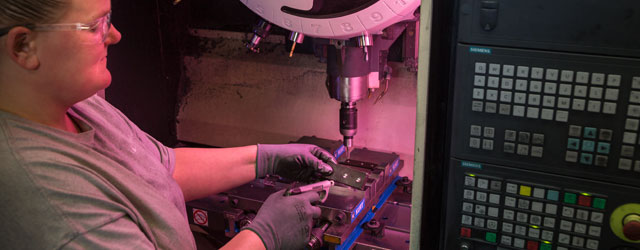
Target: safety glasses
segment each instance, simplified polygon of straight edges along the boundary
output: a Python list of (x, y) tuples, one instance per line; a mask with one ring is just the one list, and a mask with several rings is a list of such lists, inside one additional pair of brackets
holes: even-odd
[(23, 26), (35, 31), (74, 31), (78, 30), (83, 31), (87, 31), (93, 34), (88, 41), (88, 43), (104, 43), (109, 33), (111, 26), (111, 11), (104, 16), (90, 23), (67, 23), (45, 24), (32, 24), (16, 25), (5, 28), (0, 28), (0, 37), (5, 35), (13, 28), (19, 26)]

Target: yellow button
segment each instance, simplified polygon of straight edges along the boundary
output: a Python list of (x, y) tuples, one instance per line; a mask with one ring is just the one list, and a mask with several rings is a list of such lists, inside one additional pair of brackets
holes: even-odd
[(529, 186), (521, 185), (520, 188), (520, 195), (525, 196), (531, 196), (531, 191), (533, 189)]

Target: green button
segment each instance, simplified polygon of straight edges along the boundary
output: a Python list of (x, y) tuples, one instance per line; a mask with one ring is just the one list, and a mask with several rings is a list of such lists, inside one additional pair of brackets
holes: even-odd
[(592, 127), (585, 127), (584, 129), (584, 133), (583, 135), (585, 138), (594, 139), (596, 138), (596, 133), (597, 129)]
[(576, 203), (577, 198), (576, 194), (572, 193), (564, 193), (564, 201), (565, 203), (574, 204)]
[(496, 242), (496, 238), (497, 238), (496, 234), (491, 232), (487, 232), (485, 236), (485, 240), (489, 242), (495, 243)]
[(592, 207), (600, 209), (605, 209), (606, 201), (606, 199), (600, 198), (595, 198), (593, 201)]
[(569, 138), (567, 148), (570, 149), (575, 150), (579, 150), (580, 140), (578, 139), (573, 138)]
[(585, 151), (590, 152), (594, 152), (595, 146), (595, 142), (590, 140), (584, 140), (582, 146), (582, 150)]
[(610, 144), (608, 143), (600, 142), (598, 143), (597, 152), (600, 153), (605, 154), (609, 154), (610, 150)]
[(585, 153), (581, 153), (580, 158), (580, 162), (581, 164), (590, 165), (593, 163), (593, 155), (591, 154)]
[(539, 248), (541, 250), (550, 250), (552, 249), (552, 245), (550, 244), (548, 244), (542, 243)]

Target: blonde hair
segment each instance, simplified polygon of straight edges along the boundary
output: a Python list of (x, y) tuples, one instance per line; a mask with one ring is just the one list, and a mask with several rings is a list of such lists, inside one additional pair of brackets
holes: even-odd
[(56, 21), (64, 14), (64, 11), (68, 4), (68, 0), (0, 0), (0, 28), (3, 28), (15, 25), (48, 23)]

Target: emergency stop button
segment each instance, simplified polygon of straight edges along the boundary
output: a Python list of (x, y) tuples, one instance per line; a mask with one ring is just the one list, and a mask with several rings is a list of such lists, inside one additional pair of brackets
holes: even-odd
[(635, 241), (640, 240), (640, 215), (636, 214), (631, 214), (626, 216), (623, 220), (623, 234), (629, 239)]

